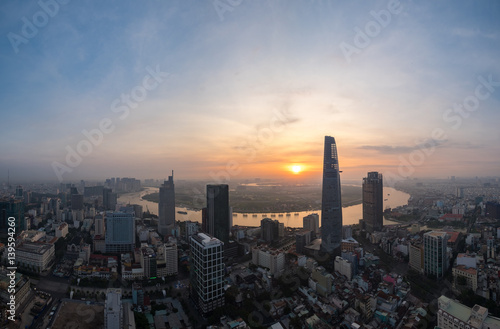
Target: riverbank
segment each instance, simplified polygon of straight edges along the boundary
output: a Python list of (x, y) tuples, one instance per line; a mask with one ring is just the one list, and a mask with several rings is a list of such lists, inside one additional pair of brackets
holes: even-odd
[[(240, 212), (233, 210), (233, 225), (252, 226), (260, 226), (260, 221), (264, 218), (268, 217), (284, 223), (286, 227), (303, 227), (303, 217), (315, 213), (321, 217), (321, 197), (309, 210), (301, 209), (297, 211), (286, 210), (281, 212), (258, 212), (253, 210)], [(138, 204), (143, 206), (144, 210), (156, 215), (158, 214), (158, 203), (151, 202), (143, 199), (144, 195), (155, 193), (159, 188), (146, 188), (144, 192), (130, 193), (119, 198), (118, 202), (123, 203)], [(384, 209), (406, 205), (410, 196), (409, 194), (397, 190), (389, 187), (384, 187)], [(349, 225), (358, 224), (362, 216), (362, 204), (359, 202), (354, 205), (348, 206), (342, 208), (343, 218), (343, 225)], [(201, 222), (201, 211), (190, 209), (186, 207), (176, 207), (176, 220), (181, 221), (192, 221)], [(197, 195), (197, 201), (204, 205), (205, 203), (203, 196)], [(384, 225), (394, 224), (396, 223), (384, 218)], [(232, 196), (230, 199), (230, 205), (233, 206)], [(360, 200), (359, 195), (357, 200)]]
[[(321, 208), (321, 186), (240, 186), (230, 190), (230, 203), (234, 213), (272, 213), (314, 211)], [(205, 199), (205, 195), (195, 195), (176, 191), (176, 206), (194, 210), (201, 210), (205, 203), (200, 201)], [(343, 202), (342, 206), (345, 207), (361, 204), (361, 187), (348, 185), (342, 187), (342, 198)], [(142, 196), (143, 200), (156, 203), (159, 203), (159, 193), (155, 191), (153, 193), (149, 193)]]

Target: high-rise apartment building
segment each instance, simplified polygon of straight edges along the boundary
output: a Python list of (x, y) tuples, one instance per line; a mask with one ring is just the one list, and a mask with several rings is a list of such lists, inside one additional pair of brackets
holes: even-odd
[(317, 214), (310, 214), (304, 217), (303, 218), (303, 228), (312, 232), (316, 235), (320, 234), (319, 233), (319, 215)]
[(168, 177), (168, 180), (164, 182), (159, 189), (159, 219), (158, 230), (160, 234), (171, 234), (171, 230), (174, 228), (175, 222), (175, 188), (173, 178), (173, 170), (172, 175)]
[(304, 253), (305, 247), (311, 243), (313, 232), (309, 230), (304, 230), (296, 233), (296, 252), (299, 253)]
[(230, 223), (231, 223), (230, 217), (229, 200), (229, 189), (227, 184), (220, 184), (216, 185), (207, 185), (207, 194), (206, 227), (206, 232), (220, 240), (226, 244), (229, 242)]
[(83, 196), (82, 194), (71, 194), (71, 209), (74, 210), (82, 210), (84, 209)]
[(177, 275), (178, 271), (178, 256), (177, 245), (174, 243), (166, 243), (164, 246), (164, 257), (166, 265), (166, 274), (167, 276), (172, 275)]
[(323, 175), (322, 198), (321, 231), (322, 240), (321, 249), (328, 253), (332, 253), (340, 247), (342, 238), (342, 213), (341, 190), (339, 164), (336, 145), (334, 137), (325, 136), (324, 152)]
[(198, 222), (192, 221), (185, 221), (185, 237), (189, 242), (190, 237), (198, 232)]
[(270, 248), (264, 245), (259, 246), (252, 247), (252, 263), (259, 266), (269, 269), (269, 273), (277, 277), (281, 275), (284, 270), (285, 266), (285, 253), (283, 250)]
[(147, 247), (142, 247), (140, 251), (140, 260), (144, 273), (144, 277), (148, 279), (155, 278), (157, 277), (157, 257), (156, 253), (153, 248)]
[(104, 216), (99, 214), (95, 216), (95, 220), (94, 225), (95, 229), (94, 230), (94, 235), (104, 236), (105, 231), (104, 220)]
[(409, 248), (409, 266), (419, 273), (423, 273), (424, 269), (424, 254), (423, 245), (420, 243), (410, 243)]
[(341, 274), (346, 276), (349, 280), (351, 280), (353, 275), (353, 265), (350, 261), (339, 256), (338, 255), (335, 259), (335, 266), (334, 264), (335, 271), (337, 271)]
[(368, 172), (367, 177), (363, 178), (362, 193), (363, 215), (363, 219), (365, 223), (367, 231), (371, 233), (382, 230), (383, 226), (383, 180), (382, 175), (377, 172)]
[(23, 200), (23, 187), (20, 185), (19, 184), (16, 188), (15, 197), (15, 199), (19, 200)]
[(103, 191), (103, 206), (105, 210), (109, 210), (114, 211), (116, 207), (117, 201), (117, 194), (112, 192), (112, 189), (108, 188), (104, 188)]
[(191, 297), (198, 309), (204, 316), (219, 307), (223, 306), (225, 301), (224, 294), (224, 270), (223, 255), (224, 243), (218, 239), (205, 233), (197, 233), (191, 237), (190, 244), (191, 248), (190, 273), (190, 281)]
[(264, 241), (268, 242), (272, 242), (278, 240), (279, 236), (279, 224), (280, 224), (278, 220), (273, 220), (269, 218), (265, 218), (261, 220), (261, 237)]
[(106, 230), (105, 234), (106, 252), (111, 253), (120, 253), (132, 251), (135, 245), (135, 225), (133, 213), (113, 212), (106, 212)]
[(432, 276), (436, 278), (442, 278), (444, 275), (448, 267), (447, 244), (448, 237), (446, 232), (432, 231), (424, 234), (424, 271), (425, 275)]

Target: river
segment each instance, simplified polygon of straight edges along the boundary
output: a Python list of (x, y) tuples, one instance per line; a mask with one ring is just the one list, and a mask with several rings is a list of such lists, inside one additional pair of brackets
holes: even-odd
[[(321, 216), (321, 209), (314, 211), (307, 211), (288, 213), (270, 213), (266, 214), (258, 213), (233, 213), (233, 225), (252, 226), (260, 226), (260, 222), (263, 218), (267, 217), (278, 220), (283, 223), (288, 227), (303, 227), (303, 217), (315, 213)], [(146, 187), (143, 191), (124, 194), (118, 198), (118, 203), (127, 204), (138, 204), (143, 206), (143, 211), (149, 211), (154, 214), (158, 215), (158, 204), (142, 199), (144, 195), (158, 192), (159, 188)], [(384, 187), (384, 209), (407, 205), (410, 195), (390, 187)], [(362, 204), (359, 204), (342, 208), (343, 218), (343, 225), (347, 225), (358, 224), (362, 216)], [(176, 220), (187, 221), (187, 220), (201, 222), (201, 211), (188, 210), (187, 208), (176, 207)], [(384, 225), (397, 223), (384, 219)], [(186, 212), (186, 214), (179, 214), (178, 211)]]

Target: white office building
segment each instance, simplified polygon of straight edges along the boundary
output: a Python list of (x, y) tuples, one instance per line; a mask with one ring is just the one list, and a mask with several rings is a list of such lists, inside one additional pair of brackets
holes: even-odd
[(224, 296), (224, 270), (223, 255), (224, 243), (218, 239), (204, 233), (197, 233), (191, 237), (190, 243), (191, 249), (191, 270), (190, 268), (191, 296), (193, 301), (201, 313), (205, 315), (219, 307), (223, 306), (225, 301)]
[(437, 326), (442, 329), (496, 329), (500, 328), (500, 319), (489, 315), (488, 313), (488, 309), (482, 306), (476, 304), (473, 308), (468, 307), (443, 295), (444, 296), (439, 297), (438, 302)]
[(285, 265), (285, 254), (282, 250), (272, 249), (265, 246), (260, 246), (252, 248), (252, 261), (255, 265), (263, 267), (268, 269), (271, 274), (278, 276), (283, 272)]
[(425, 275), (432, 276), (436, 278), (442, 278), (444, 275), (448, 267), (447, 244), (448, 236), (446, 232), (436, 231), (432, 231), (424, 234), (424, 271)]
[(123, 314), (121, 296), (122, 294), (121, 289), (110, 288), (107, 289), (105, 305), (104, 313), (105, 315), (104, 320), (105, 318), (105, 329), (123, 329)]

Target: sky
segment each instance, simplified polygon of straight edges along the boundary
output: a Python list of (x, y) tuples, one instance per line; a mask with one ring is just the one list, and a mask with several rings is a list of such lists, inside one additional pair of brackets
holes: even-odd
[[(343, 178), (360, 180), (369, 171), (379, 171), (390, 179), (459, 176), (500, 176), (500, 19), (499, 1), (442, 1), (438, 2), (388, 1), (267, 0), (145, 1), (26, 1), (6, 0), (0, 3), (0, 106), (1, 112), (0, 181), (6, 181), (8, 171), (12, 181), (35, 180), (70, 181), (113, 177), (164, 178), (174, 169), (177, 179), (202, 179), (220, 181), (253, 178), (321, 179), (324, 136), (335, 136)], [(300, 166), (300, 173), (292, 173), (292, 166)]]

